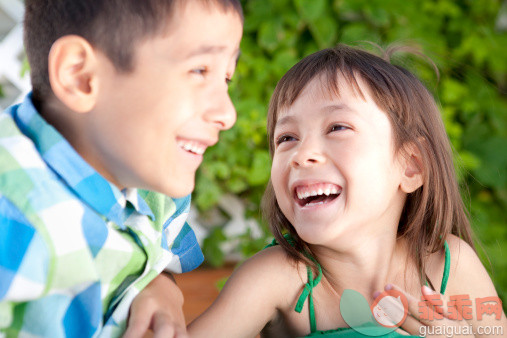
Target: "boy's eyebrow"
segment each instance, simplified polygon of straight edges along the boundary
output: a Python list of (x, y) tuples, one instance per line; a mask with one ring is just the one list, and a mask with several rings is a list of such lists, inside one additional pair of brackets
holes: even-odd
[[(197, 56), (208, 54), (217, 54), (222, 52), (227, 48), (226, 46), (210, 45), (203, 45), (205, 46), (201, 46), (198, 48), (189, 52), (185, 57), (186, 58), (191, 58)], [(236, 57), (239, 57), (240, 52), (239, 50), (235, 53), (239, 56)]]

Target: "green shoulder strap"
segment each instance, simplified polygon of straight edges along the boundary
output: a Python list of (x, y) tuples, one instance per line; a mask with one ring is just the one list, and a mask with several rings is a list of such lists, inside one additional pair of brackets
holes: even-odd
[(445, 250), (445, 258), (444, 271), (441, 284), (440, 293), (441, 294), (443, 295), (445, 293), (449, 277), (450, 269), (451, 258), (450, 254), (450, 250), (447, 242), (445, 240), (444, 244)]
[(312, 257), (312, 261), (316, 263), (318, 270), (318, 275), (314, 280), (312, 270), (308, 265), (307, 270), (308, 282), (304, 286), (304, 288), (299, 298), (295, 308), (295, 312), (301, 313), (305, 300), (308, 299), (309, 315), (310, 322), (311, 332), (312, 333), (316, 332), (317, 328), (316, 327), (316, 323), (314, 307), (313, 298), (313, 288), (318, 285), (322, 277), (322, 270), (320, 265)]

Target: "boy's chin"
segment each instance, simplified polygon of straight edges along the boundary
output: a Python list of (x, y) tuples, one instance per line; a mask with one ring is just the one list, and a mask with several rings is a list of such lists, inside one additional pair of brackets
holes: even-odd
[(158, 187), (158, 189), (152, 189), (173, 198), (181, 198), (187, 196), (192, 193), (195, 187), (195, 178), (191, 182), (187, 182), (175, 180), (170, 181), (167, 185), (162, 187)]

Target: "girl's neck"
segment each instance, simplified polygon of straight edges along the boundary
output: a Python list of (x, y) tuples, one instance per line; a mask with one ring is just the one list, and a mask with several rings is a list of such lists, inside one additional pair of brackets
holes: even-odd
[(341, 295), (345, 289), (352, 289), (359, 292), (369, 300), (372, 300), (374, 291), (382, 291), (387, 284), (396, 284), (403, 287), (410, 279), (406, 278), (408, 272), (414, 269), (409, 262), (409, 245), (402, 239), (397, 240), (395, 234), (385, 234), (377, 236), (356, 236), (354, 241), (350, 241), (346, 247), (339, 250), (321, 246), (313, 246), (312, 250), (323, 270), (323, 284), (330, 288), (332, 292)]

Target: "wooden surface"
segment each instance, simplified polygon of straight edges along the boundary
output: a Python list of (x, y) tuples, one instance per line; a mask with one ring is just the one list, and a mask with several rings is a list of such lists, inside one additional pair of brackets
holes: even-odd
[(216, 285), (219, 280), (230, 276), (234, 268), (234, 265), (227, 265), (227, 266), (219, 268), (202, 267), (190, 272), (182, 274), (175, 274), (174, 276), (178, 285), (182, 291), (184, 296), (184, 304), (183, 309), (187, 324), (200, 315), (205, 309), (209, 307), (218, 295), (219, 291)]

